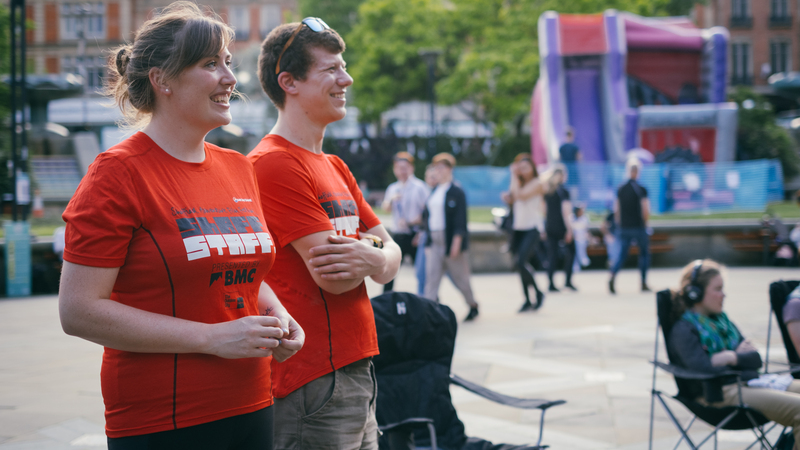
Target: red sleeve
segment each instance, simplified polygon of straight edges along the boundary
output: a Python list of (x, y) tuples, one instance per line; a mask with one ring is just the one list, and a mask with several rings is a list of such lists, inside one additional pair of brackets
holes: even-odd
[(117, 159), (107, 153), (99, 155), (86, 174), (62, 216), (66, 223), (64, 259), (70, 262), (87, 266), (111, 268), (123, 266), (126, 258), (129, 244), (133, 236), (134, 229), (142, 224), (139, 205), (130, 173)]
[(332, 162), (342, 174), (348, 184), (348, 188), (352, 196), (358, 207), (360, 224), (360, 231), (364, 232), (376, 226), (381, 224), (379, 219), (363, 196), (361, 191), (355, 178), (347, 165), (338, 156), (328, 155)]
[(316, 194), (317, 190), (310, 174), (298, 160), (285, 152), (271, 152), (262, 156), (253, 163), (255, 170), (265, 219), (277, 245), (281, 248), (300, 238), (316, 232), (332, 230), (334, 229), (327, 214), (320, 204)]

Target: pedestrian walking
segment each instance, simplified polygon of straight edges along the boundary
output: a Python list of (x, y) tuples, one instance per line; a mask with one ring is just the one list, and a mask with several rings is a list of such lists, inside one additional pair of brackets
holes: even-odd
[(615, 214), (613, 210), (611, 210), (606, 215), (601, 225), (601, 231), (603, 236), (603, 240), (606, 248), (607, 262), (607, 267), (609, 270), (614, 266), (619, 255), (619, 249), (620, 247), (615, 218)]
[[(415, 272), (418, 283), (418, 289), (417, 291), (419, 296), (424, 296), (425, 283), (426, 279), (425, 248), (425, 243), (427, 240), (427, 233), (424, 221), (416, 237), (417, 251), (415, 262)], [(438, 183), (436, 176), (436, 170), (431, 163), (426, 168), (424, 176), (424, 181), (428, 190), (430, 191), (435, 188)]]
[(465, 192), (453, 178), (452, 172), (456, 162), (454, 157), (447, 153), (441, 153), (434, 156), (432, 164), (436, 173), (437, 185), (428, 199), (424, 215), (424, 220), (428, 234), (426, 242), (426, 272), (425, 297), (438, 302), (438, 293), (442, 277), (447, 273), (464, 298), (470, 309), (464, 321), (470, 321), (478, 317), (478, 304), (474, 298), (470, 282), (471, 272), (469, 261), (469, 234), (467, 228), (467, 204)]
[(303, 332), (263, 279), (275, 264), (275, 247), (261, 209), (253, 169), (242, 154), (203, 142), (208, 131), (231, 122), (230, 99), (236, 84), (228, 48), (235, 34), (221, 19), (189, 2), (176, 2), (163, 9), (137, 31), (131, 43), (115, 50), (109, 64), (108, 91), (132, 125), (143, 126), (138, 133), (97, 156), (62, 216), (66, 222), (64, 260), (59, 297), (60, 319), (65, 332), (104, 345), (101, 378), (109, 450), (169, 450), (179, 448), (218, 450), (271, 449), (273, 420), (270, 364), (291, 357), (303, 345)]
[(583, 267), (589, 266), (590, 262), (587, 251), (589, 240), (589, 228), (590, 222), (583, 206), (575, 206), (573, 209), (574, 216), (573, 221), (573, 231), (576, 250), (573, 267), (573, 272), (580, 272)]
[[(531, 261), (535, 257), (540, 241), (541, 232), (544, 228), (544, 208), (543, 197), (545, 186), (539, 179), (537, 170), (529, 154), (524, 153), (517, 156), (509, 168), (511, 174), (509, 191), (503, 194), (503, 201), (511, 205), (512, 223), (512, 232), (510, 249), (514, 257), (516, 267), (521, 279), (525, 301), (520, 309), (521, 312), (540, 308), (544, 299), (544, 295), (538, 287), (535, 280), (535, 271)], [(531, 302), (529, 290), (532, 286), (535, 296), (535, 302)]]
[(615, 284), (616, 276), (627, 258), (631, 243), (635, 241), (639, 249), (638, 262), (641, 278), (641, 291), (645, 292), (650, 291), (646, 281), (649, 264), (649, 239), (647, 224), (649, 219), (650, 207), (647, 189), (638, 183), (641, 167), (641, 163), (636, 159), (629, 159), (626, 165), (626, 170), (629, 180), (618, 189), (617, 198), (614, 204), (615, 220), (618, 227), (619, 255), (616, 259), (616, 263), (612, 267), (609, 282), (609, 291), (613, 294), (617, 293)]
[[(421, 228), (423, 210), (430, 191), (425, 183), (414, 176), (414, 157), (407, 152), (398, 152), (393, 159), (393, 172), (398, 181), (389, 185), (385, 193), (382, 208), (392, 214), (392, 224), (391, 235), (402, 251), (402, 259), (409, 255), (413, 264), (416, 258), (417, 244), (419, 239), (418, 235)], [(393, 290), (393, 280), (384, 285), (384, 293)]]
[(572, 224), (572, 206), (569, 193), (563, 185), (566, 181), (567, 176), (565, 168), (562, 164), (557, 164), (550, 170), (546, 180), (546, 193), (544, 197), (546, 207), (545, 234), (548, 256), (548, 266), (549, 292), (559, 292), (554, 283), (553, 277), (560, 256), (563, 256), (563, 266), (565, 274), (565, 282), (564, 287), (574, 291), (578, 289), (572, 284), (573, 260), (575, 253), (575, 248)]
[(400, 264), (401, 252), (366, 201), (347, 165), (338, 157), (322, 153), (323, 140), (327, 126), (345, 117), (346, 94), (353, 81), (345, 69), (343, 39), (320, 18), (308, 17), (299, 22), (284, 24), (272, 30), (263, 42), (258, 62), (258, 76), (262, 87), (278, 110), (278, 120), (272, 129), (248, 156), (255, 168), (265, 216), (271, 227), (278, 250), (275, 269), (266, 277), (287, 308), (306, 329), (308, 337), (305, 349), (284, 365), (274, 366), (272, 379), (275, 399), (275, 449), (377, 449), (379, 432), (375, 415), (376, 384), (372, 357), (378, 354), (377, 337), (373, 313), (364, 280), (367, 276), (382, 285), (394, 279)]

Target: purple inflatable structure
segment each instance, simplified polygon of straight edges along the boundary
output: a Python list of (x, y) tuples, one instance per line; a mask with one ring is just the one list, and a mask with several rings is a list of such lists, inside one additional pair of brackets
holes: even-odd
[(657, 155), (666, 149), (678, 147), (689, 149), (705, 162), (734, 160), (737, 105), (725, 102), (728, 31), (724, 28), (698, 29), (686, 18), (646, 18), (628, 13), (610, 10), (597, 15), (560, 15), (554, 12), (543, 13), (538, 22), (541, 70), (532, 101), (532, 152), (537, 165), (559, 160), (559, 147), (563, 144), (566, 130), (572, 126), (583, 161), (622, 163), (630, 149), (643, 148)]

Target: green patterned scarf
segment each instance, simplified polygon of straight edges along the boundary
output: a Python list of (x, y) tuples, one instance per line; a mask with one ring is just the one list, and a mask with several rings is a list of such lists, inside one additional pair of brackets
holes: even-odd
[(694, 325), (699, 332), (701, 343), (710, 356), (724, 350), (735, 350), (741, 339), (741, 337), (737, 329), (724, 313), (712, 317), (696, 313), (688, 309), (681, 318)]

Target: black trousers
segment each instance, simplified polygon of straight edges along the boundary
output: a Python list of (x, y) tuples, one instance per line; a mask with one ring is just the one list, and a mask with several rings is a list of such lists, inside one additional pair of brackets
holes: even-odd
[(532, 286), (538, 294), (539, 289), (535, 281), (534, 274), (534, 268), (531, 261), (535, 256), (541, 239), (539, 230), (535, 229), (528, 230), (514, 230), (512, 236), (510, 249), (515, 256), (515, 264), (521, 278), (526, 303), (531, 303), (529, 295), (528, 288)]
[(108, 438), (108, 450), (170, 450), (181, 449), (204, 450), (273, 450), (273, 408), (271, 406), (257, 411), (189, 427), (149, 434), (117, 438)]
[(563, 254), (565, 281), (567, 285), (571, 284), (575, 251), (575, 246), (574, 239), (569, 243), (564, 243), (564, 236), (548, 234), (546, 239), (548, 254), (548, 267), (547, 269), (550, 285), (553, 286), (553, 277), (560, 254)]
[[(405, 255), (410, 255), (412, 259), (412, 262), (415, 262), (417, 247), (412, 244), (415, 233), (393, 233), (392, 236), (393, 240), (397, 243), (400, 248), (402, 253), (401, 260), (405, 259)], [(384, 285), (384, 292), (392, 291), (393, 289), (394, 279), (388, 283)]]

